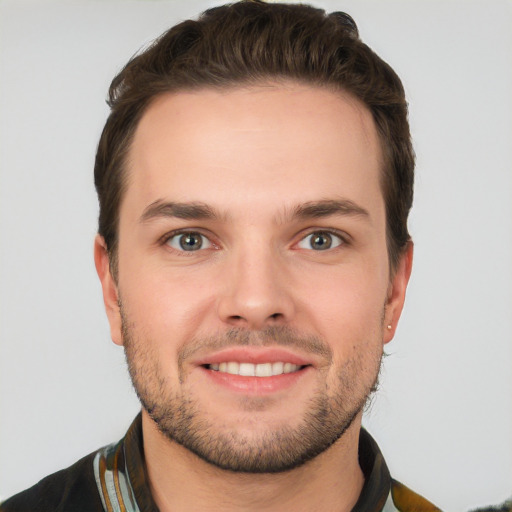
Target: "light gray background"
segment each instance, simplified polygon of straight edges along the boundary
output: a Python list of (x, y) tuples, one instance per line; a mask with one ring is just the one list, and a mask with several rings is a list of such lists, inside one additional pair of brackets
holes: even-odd
[[(503, 500), (512, 494), (512, 6), (509, 1), (416, 1), (324, 0), (315, 3), (330, 10), (345, 10), (355, 17), (364, 40), (392, 65), (404, 80), (410, 102), (412, 128), (418, 157), (416, 199), (410, 226), (416, 243), (415, 264), (404, 315), (395, 340), (389, 346), (380, 392), (364, 421), (381, 445), (393, 475), (448, 511), (455, 512)], [(108, 111), (104, 101), (110, 80), (132, 54), (171, 25), (216, 3), (207, 1), (4, 1), (0, 1), (0, 495), (4, 498), (99, 447), (121, 437), (138, 408), (126, 371), (122, 350), (111, 343), (92, 257), (97, 211), (92, 172), (95, 147)]]

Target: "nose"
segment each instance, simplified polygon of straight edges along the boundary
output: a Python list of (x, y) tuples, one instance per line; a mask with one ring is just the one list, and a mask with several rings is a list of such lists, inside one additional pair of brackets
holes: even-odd
[(218, 313), (221, 321), (231, 326), (257, 330), (274, 325), (284, 325), (289, 323), (295, 312), (293, 297), (293, 285), (287, 271), (285, 262), (269, 248), (261, 247), (257, 249), (240, 250), (225, 262), (223, 272), (221, 290), (218, 303)]

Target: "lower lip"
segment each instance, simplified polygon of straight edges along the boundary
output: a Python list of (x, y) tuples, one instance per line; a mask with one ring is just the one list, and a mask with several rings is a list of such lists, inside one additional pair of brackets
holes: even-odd
[(266, 377), (251, 377), (229, 374), (229, 373), (212, 370), (202, 367), (201, 369), (211, 381), (232, 391), (252, 395), (262, 395), (269, 394), (285, 390), (290, 388), (311, 371), (311, 367), (307, 366), (295, 372)]

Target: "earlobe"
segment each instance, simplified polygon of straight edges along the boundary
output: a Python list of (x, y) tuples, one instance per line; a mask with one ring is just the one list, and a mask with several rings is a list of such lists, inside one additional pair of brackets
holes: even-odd
[(114, 342), (119, 345), (123, 345), (122, 337), (121, 320), (119, 305), (119, 299), (117, 285), (113, 277), (111, 272), (107, 247), (103, 237), (97, 234), (94, 244), (94, 259), (97, 273), (101, 283), (105, 308), (110, 326), (111, 337)]
[(406, 249), (401, 256), (398, 264), (389, 286), (383, 325), (383, 342), (387, 343), (393, 339), (402, 310), (405, 301), (406, 291), (412, 269), (413, 253), (413, 242), (411, 240)]

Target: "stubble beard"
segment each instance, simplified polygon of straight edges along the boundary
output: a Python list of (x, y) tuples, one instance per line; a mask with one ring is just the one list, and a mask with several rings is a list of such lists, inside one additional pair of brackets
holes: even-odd
[[(227, 430), (215, 425), (201, 409), (200, 404), (186, 393), (186, 386), (182, 385), (180, 390), (173, 389), (158, 363), (158, 357), (151, 353), (150, 344), (136, 336), (135, 330), (122, 313), (125, 354), (132, 383), (142, 405), (163, 435), (172, 442), (178, 443), (207, 462), (221, 469), (243, 473), (276, 473), (288, 471), (304, 464), (323, 452), (340, 439), (363, 409), (372, 393), (376, 390), (382, 355), (369, 362), (362, 355), (344, 363), (336, 373), (336, 384), (328, 389), (327, 383), (308, 400), (302, 419), (295, 427), (285, 424), (278, 427), (251, 435), (234, 429)], [(274, 344), (291, 345), (290, 340), (297, 340), (301, 347), (309, 345), (323, 346), (325, 351), (331, 349), (320, 340), (302, 336), (285, 327), (273, 327), (258, 335), (258, 339), (272, 339)], [(250, 344), (257, 337), (237, 330), (232, 330), (219, 337), (204, 342), (210, 345), (225, 346), (229, 344)], [(240, 400), (240, 407), (248, 411), (265, 407), (268, 402), (257, 397), (246, 397)], [(366, 383), (361, 383), (361, 375), (366, 375)]]

